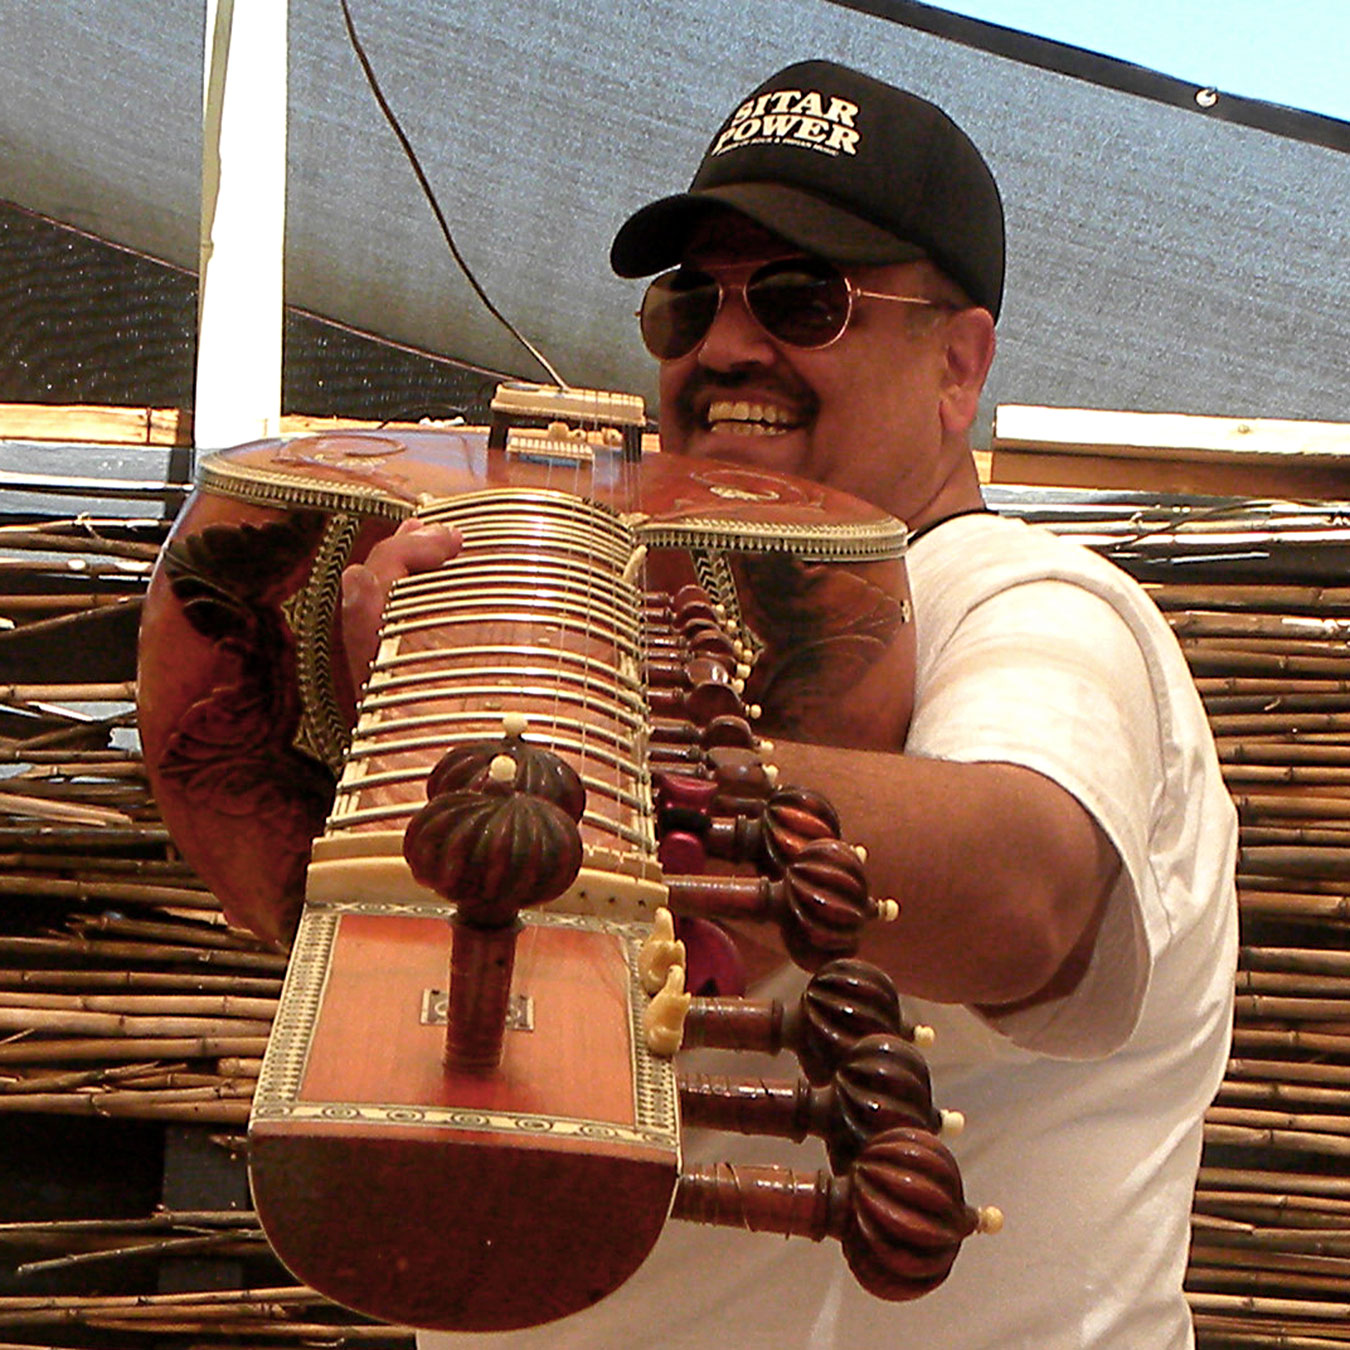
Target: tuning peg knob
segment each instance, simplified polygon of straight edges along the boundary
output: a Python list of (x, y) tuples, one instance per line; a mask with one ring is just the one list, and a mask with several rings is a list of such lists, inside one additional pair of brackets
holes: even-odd
[(871, 920), (892, 917), (885, 902), (872, 901), (863, 865), (851, 847), (836, 839), (825, 838), (806, 843), (787, 867), (781, 879), (783, 912), (780, 919), (785, 945), (795, 961), (810, 971), (832, 957), (853, 955), (865, 924)]
[(826, 1083), (858, 1042), (873, 1034), (892, 1033), (912, 1038), (915, 1030), (904, 1018), (898, 993), (890, 977), (879, 966), (854, 958), (839, 958), (822, 965), (809, 980), (797, 1007), (786, 1014), (785, 1040), (796, 1047), (803, 1072), (814, 1084)]
[(841, 838), (841, 823), (833, 806), (825, 797), (809, 789), (790, 786), (776, 790), (766, 802), (761, 819), (764, 854), (776, 870), (780, 871), (795, 859), (806, 845), (819, 839)]
[(841, 1237), (846, 1258), (857, 1281), (872, 1294), (891, 1301), (911, 1300), (931, 1291), (946, 1278), (965, 1238), (977, 1230), (996, 1231), (1002, 1216), (975, 1210), (965, 1203), (959, 1169), (951, 1154), (931, 1133), (920, 1129), (901, 1127), (879, 1134), (867, 1144), (849, 1173), (848, 1214)]
[[(517, 731), (500, 739), (469, 742), (454, 746), (443, 755), (429, 775), (426, 788), (428, 800), (443, 793), (459, 790), (490, 791), (510, 790), (546, 799), (561, 807), (574, 821), (580, 821), (585, 807), (585, 791), (577, 772), (555, 753), (526, 742)], [(501, 790), (495, 785), (491, 767), (494, 760), (507, 755), (514, 763), (514, 773)]]
[(405, 833), (404, 854), (417, 881), (457, 904), (465, 920), (480, 926), (498, 926), (513, 922), (520, 908), (545, 902), (563, 893), (579, 874), (583, 853), (581, 839), (574, 822), (562, 808), (544, 798), (522, 793), (500, 796), (470, 791), (455, 791), (436, 795), (414, 816)]
[(912, 1043), (895, 1033), (883, 1033), (866, 1036), (853, 1046), (834, 1073), (835, 1111), (826, 1143), (832, 1168), (838, 1173), (851, 1164), (869, 1140), (888, 1128), (908, 1125), (938, 1133), (944, 1126), (943, 1116), (933, 1107), (931, 1081), (927, 1064)]

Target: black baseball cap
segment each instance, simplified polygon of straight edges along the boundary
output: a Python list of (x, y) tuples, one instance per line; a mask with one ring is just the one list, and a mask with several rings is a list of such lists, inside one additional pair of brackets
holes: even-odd
[(697, 224), (718, 206), (733, 208), (803, 249), (844, 266), (931, 259), (977, 303), (999, 316), (1004, 278), (1004, 221), (998, 186), (980, 152), (953, 120), (936, 105), (860, 72), (829, 61), (808, 61), (791, 65), (763, 83), (736, 107), (713, 139), (687, 192), (660, 199), (638, 210), (618, 231), (611, 249), (611, 265), (620, 277), (643, 277), (678, 264)]

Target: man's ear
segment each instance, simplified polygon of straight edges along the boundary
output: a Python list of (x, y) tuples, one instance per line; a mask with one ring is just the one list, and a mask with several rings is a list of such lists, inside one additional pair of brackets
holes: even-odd
[(944, 387), (940, 407), (943, 429), (950, 434), (965, 434), (976, 418), (980, 396), (995, 354), (996, 343), (993, 318), (989, 311), (979, 307), (960, 309), (949, 317), (946, 333), (946, 365)]

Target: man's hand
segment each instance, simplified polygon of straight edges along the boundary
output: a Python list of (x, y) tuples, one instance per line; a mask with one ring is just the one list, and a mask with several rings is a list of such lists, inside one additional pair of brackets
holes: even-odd
[(457, 554), (463, 542), (457, 530), (414, 518), (403, 522), (394, 534), (373, 547), (365, 562), (348, 566), (342, 574), (341, 617), (343, 640), (353, 690), (361, 690), (377, 650), (381, 616), (393, 582), (413, 574), (433, 570)]

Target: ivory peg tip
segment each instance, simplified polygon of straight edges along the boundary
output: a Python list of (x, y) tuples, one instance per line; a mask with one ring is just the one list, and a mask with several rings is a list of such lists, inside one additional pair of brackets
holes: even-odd
[(878, 917), (879, 921), (887, 923), (897, 920), (900, 913), (900, 905), (893, 899), (884, 899), (877, 902)]
[(683, 941), (676, 939), (667, 944), (661, 944), (643, 948), (639, 954), (639, 969), (644, 987), (650, 996), (660, 995), (666, 987), (670, 970), (684, 968), (687, 964), (687, 951)]
[(686, 967), (687, 955), (684, 943), (676, 938), (672, 914), (668, 908), (661, 906), (656, 910), (651, 931), (640, 948), (637, 960), (642, 984), (647, 993), (654, 996), (663, 990), (672, 967)]
[(939, 1114), (941, 1122), (941, 1132), (945, 1135), (955, 1138), (961, 1134), (965, 1127), (966, 1119), (963, 1113), (959, 1111), (941, 1110)]
[(780, 774), (779, 767), (775, 764), (769, 763), (764, 765), (764, 773), (767, 781), (771, 787), (776, 787), (779, 780)]
[(682, 1043), (684, 1022), (693, 997), (684, 990), (685, 972), (681, 965), (674, 965), (669, 968), (664, 986), (650, 1001), (643, 1014), (643, 1028), (647, 1048), (652, 1054), (670, 1058), (678, 1051)]
[(746, 705), (745, 711), (746, 715), (749, 720), (758, 720), (762, 715), (762, 707), (756, 704)]
[(636, 583), (641, 574), (646, 562), (647, 554), (647, 545), (639, 545), (630, 557), (622, 572), (622, 578), (625, 583), (632, 585)]
[(496, 783), (507, 783), (514, 780), (516, 773), (516, 762), (509, 755), (501, 754), (493, 757), (489, 765), (489, 778)]
[(922, 1049), (930, 1048), (935, 1043), (936, 1035), (933, 1027), (921, 1023), (913, 1028), (913, 1044)]
[(528, 720), (524, 714), (517, 711), (505, 713), (502, 722), (504, 733), (508, 736), (522, 736), (528, 726)]
[(762, 753), (767, 754), (773, 753), (775, 748), (773, 740), (761, 739), (757, 741), (758, 748)]
[(749, 678), (751, 671), (751, 666), (742, 662), (737, 664), (735, 671), (735, 679), (742, 682)]
[(984, 1206), (977, 1210), (977, 1224), (976, 1231), (985, 1234), (995, 1234), (1001, 1231), (1004, 1221), (1004, 1216), (1001, 1210), (995, 1206)]
[(865, 845), (856, 843), (853, 847), (856, 855), (861, 863), (865, 864), (868, 859), (868, 851)]

